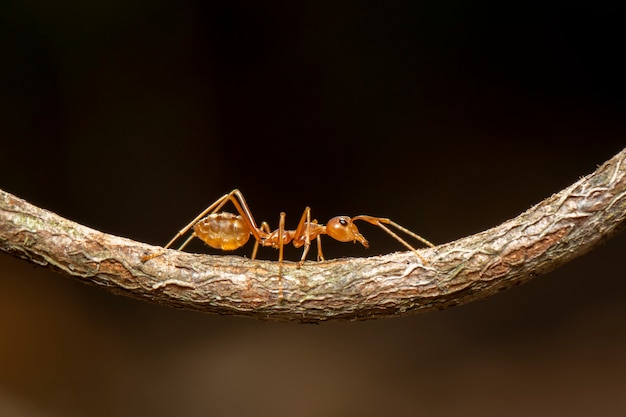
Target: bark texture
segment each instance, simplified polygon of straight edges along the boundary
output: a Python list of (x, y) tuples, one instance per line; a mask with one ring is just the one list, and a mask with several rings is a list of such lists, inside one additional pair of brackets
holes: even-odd
[(169, 306), (220, 314), (229, 314), (267, 319), (317, 322), (335, 319), (354, 320), (396, 316), (443, 308), (485, 297), (543, 274), (589, 251), (624, 228), (626, 215), (626, 148), (587, 176), (516, 217), (492, 229), (432, 248), (419, 250), (429, 264), (422, 264), (411, 251), (367, 258), (346, 258), (321, 262), (309, 261), (301, 269), (293, 262), (285, 262), (280, 280), (277, 261), (248, 260), (244, 257), (193, 254), (169, 250), (161, 256), (142, 263), (142, 256), (158, 251), (158, 247), (103, 233), (73, 222), (0, 190), (0, 250), (113, 292)]

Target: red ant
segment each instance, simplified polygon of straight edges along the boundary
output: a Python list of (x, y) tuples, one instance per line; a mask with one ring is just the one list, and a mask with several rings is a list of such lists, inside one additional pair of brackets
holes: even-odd
[[(369, 243), (359, 231), (353, 221), (362, 220), (381, 228), (413, 252), (422, 263), (427, 263), (412, 246), (385, 225), (390, 225), (431, 247), (435, 247), (432, 243), (389, 219), (363, 215), (354, 217), (342, 216), (333, 217), (326, 225), (318, 224), (316, 220), (311, 220), (311, 209), (307, 206), (295, 230), (285, 230), (285, 213), (281, 211), (278, 230), (271, 231), (266, 221), (258, 227), (241, 192), (237, 189), (219, 198), (176, 234), (161, 251), (141, 258), (144, 262), (160, 255), (179, 238), (193, 228), (193, 232), (177, 250), (182, 250), (195, 236), (213, 248), (223, 250), (234, 250), (245, 245), (252, 234), (256, 242), (250, 259), (255, 259), (259, 245), (272, 247), (279, 250), (279, 276), (281, 276), (283, 260), (283, 247), (291, 243), (297, 248), (305, 246), (298, 266), (303, 265), (310, 248), (311, 239), (317, 238), (318, 260), (324, 260), (321, 245), (321, 235), (327, 235), (340, 242), (358, 242), (368, 249)], [(225, 204), (230, 201), (239, 214), (237, 215), (226, 212), (219, 212)]]

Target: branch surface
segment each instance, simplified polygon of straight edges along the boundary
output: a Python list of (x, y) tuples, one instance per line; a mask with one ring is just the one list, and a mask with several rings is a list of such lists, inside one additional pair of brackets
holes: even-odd
[(0, 190), (0, 250), (113, 292), (169, 306), (211, 313), (239, 315), (265, 319), (316, 322), (336, 319), (353, 320), (395, 316), (444, 308), (483, 298), (548, 272), (589, 251), (625, 227), (626, 209), (626, 148), (606, 162), (594, 172), (514, 218), (486, 231), (432, 248), (419, 250), (429, 264), (422, 264), (411, 251), (366, 258), (348, 258), (319, 262), (307, 261), (301, 269), (291, 262), (285, 262), (280, 282), (277, 262), (230, 256), (193, 254), (171, 250), (147, 262), (140, 261), (142, 257), (160, 249), (155, 246), (100, 232), (73, 222)]

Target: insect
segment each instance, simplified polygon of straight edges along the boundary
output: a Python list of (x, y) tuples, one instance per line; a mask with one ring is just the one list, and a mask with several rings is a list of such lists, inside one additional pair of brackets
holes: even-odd
[[(303, 252), (298, 266), (303, 266), (313, 239), (317, 241), (318, 260), (324, 260), (321, 244), (321, 236), (326, 235), (340, 242), (358, 242), (367, 248), (370, 244), (359, 231), (354, 222), (360, 220), (378, 226), (412, 251), (422, 263), (427, 263), (415, 248), (386, 226), (390, 225), (430, 247), (435, 247), (432, 243), (389, 219), (364, 215), (354, 217), (338, 216), (331, 218), (326, 225), (317, 223), (315, 219), (311, 220), (311, 209), (306, 207), (295, 230), (285, 230), (285, 213), (281, 211), (278, 228), (272, 232), (265, 221), (258, 226), (241, 192), (237, 188), (216, 200), (174, 236), (162, 250), (141, 258), (144, 262), (160, 255), (191, 229), (194, 231), (177, 250), (182, 250), (195, 237), (200, 239), (213, 248), (227, 251), (236, 249), (246, 244), (251, 236), (256, 240), (250, 259), (255, 259), (259, 245), (279, 249), (279, 276), (282, 276), (283, 250), (285, 245), (292, 244), (297, 248), (303, 247)], [(233, 204), (238, 214), (220, 211), (228, 201)]]

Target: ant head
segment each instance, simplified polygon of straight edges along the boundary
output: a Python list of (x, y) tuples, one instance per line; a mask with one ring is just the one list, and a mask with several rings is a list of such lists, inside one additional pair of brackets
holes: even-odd
[(369, 246), (368, 242), (360, 232), (349, 216), (338, 216), (329, 220), (326, 226), (326, 234), (336, 240), (343, 242), (353, 242), (357, 241), (367, 248)]

